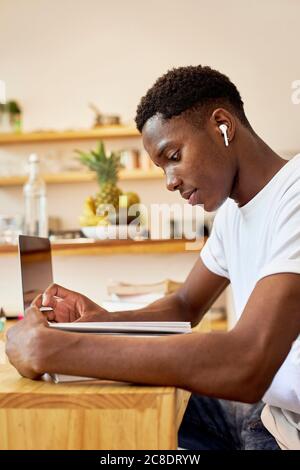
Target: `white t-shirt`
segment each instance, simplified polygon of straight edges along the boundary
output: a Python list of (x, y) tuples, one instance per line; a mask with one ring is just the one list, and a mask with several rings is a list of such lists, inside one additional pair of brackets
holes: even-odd
[[(212, 232), (200, 255), (204, 263), (209, 270), (219, 275), (230, 279), (236, 316), (236, 321), (240, 317), (255, 285), (261, 278), (276, 273), (287, 272), (300, 274), (300, 153), (283, 166), (267, 184), (247, 204), (240, 208), (232, 199), (227, 199), (217, 212), (214, 222)], [(263, 398), (266, 403), (300, 415), (300, 336), (299, 336)]]

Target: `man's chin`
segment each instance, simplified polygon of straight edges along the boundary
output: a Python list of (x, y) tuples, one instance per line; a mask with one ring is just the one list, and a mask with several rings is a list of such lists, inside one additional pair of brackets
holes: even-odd
[(206, 212), (214, 212), (218, 210), (224, 202), (225, 202), (226, 198), (224, 200), (218, 201), (205, 201), (201, 204), (200, 204)]

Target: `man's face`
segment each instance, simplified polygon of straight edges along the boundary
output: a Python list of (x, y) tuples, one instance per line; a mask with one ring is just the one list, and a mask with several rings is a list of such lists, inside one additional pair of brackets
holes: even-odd
[(165, 121), (159, 116), (154, 116), (145, 123), (142, 133), (143, 144), (153, 162), (164, 170), (167, 188), (171, 191), (179, 190), (183, 198), (187, 199), (191, 205), (203, 205), (206, 211), (214, 211), (221, 205), (230, 194), (234, 179), (234, 166), (230, 160), (228, 152), (224, 151), (224, 142), (216, 123), (210, 119), (202, 130), (197, 129), (188, 121), (181, 116), (175, 117)]

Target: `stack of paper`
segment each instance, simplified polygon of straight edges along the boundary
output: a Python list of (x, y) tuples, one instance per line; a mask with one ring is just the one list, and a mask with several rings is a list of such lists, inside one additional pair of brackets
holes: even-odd
[(164, 297), (164, 294), (158, 293), (151, 293), (153, 294), (148, 294), (132, 296), (129, 296), (125, 298), (117, 296), (116, 294), (113, 294), (108, 298), (99, 305), (106, 310), (111, 312), (120, 311), (136, 310), (137, 309), (143, 308), (157, 300)]
[(158, 282), (154, 283), (140, 284), (135, 284), (122, 282), (118, 282), (112, 281), (108, 284), (107, 289), (109, 295), (115, 294), (121, 297), (141, 295), (156, 293), (160, 293), (164, 295), (172, 293), (179, 289), (183, 283), (175, 281), (168, 279)]

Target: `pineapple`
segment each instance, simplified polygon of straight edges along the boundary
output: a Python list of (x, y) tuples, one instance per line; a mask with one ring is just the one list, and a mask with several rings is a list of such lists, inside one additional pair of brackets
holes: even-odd
[(102, 186), (100, 184), (100, 190), (96, 195), (95, 203), (97, 208), (98, 208), (103, 204), (111, 204), (114, 206), (115, 210), (117, 210), (119, 206), (119, 196), (122, 195), (122, 191), (113, 183), (103, 183)]
[(112, 152), (109, 156), (106, 154), (103, 142), (99, 142), (97, 150), (86, 153), (81, 151), (77, 151), (80, 156), (80, 161), (91, 170), (96, 172), (99, 185), (99, 190), (95, 197), (95, 207), (97, 213), (97, 208), (103, 204), (112, 204), (117, 212), (119, 205), (119, 197), (123, 192), (117, 187), (118, 173), (122, 166), (120, 162), (120, 154)]

